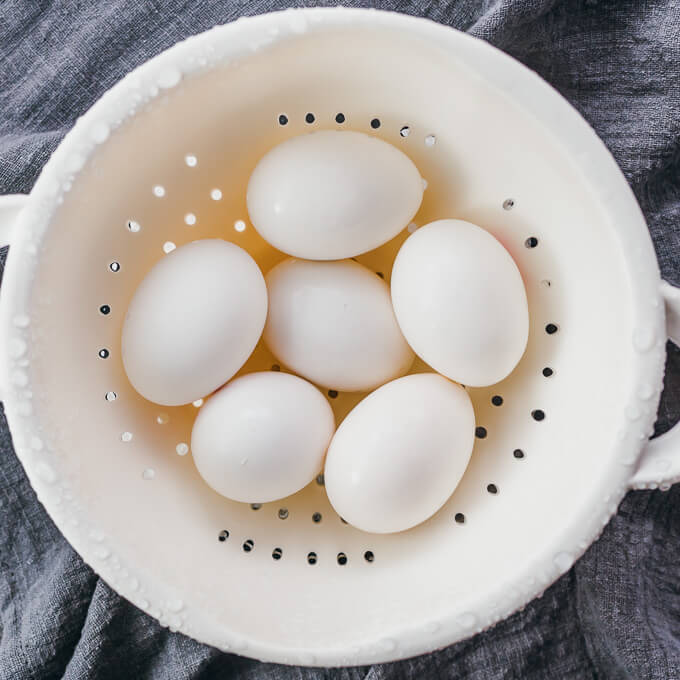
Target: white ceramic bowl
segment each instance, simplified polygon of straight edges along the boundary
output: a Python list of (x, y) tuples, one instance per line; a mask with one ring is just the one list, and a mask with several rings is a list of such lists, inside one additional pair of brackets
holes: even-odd
[[(517, 610), (560, 576), (598, 535), (628, 489), (680, 480), (677, 428), (648, 444), (662, 384), (667, 323), (672, 337), (680, 338), (678, 291), (662, 283), (646, 225), (629, 187), (607, 150), (575, 110), (537, 76), (488, 44), (425, 20), (367, 10), (305, 9), (244, 19), (187, 40), (127, 75), (81, 118), (49, 160), (29, 197), (2, 198), (2, 239), (11, 245), (2, 287), (0, 380), (5, 409), (17, 452), (42, 503), (71, 544), (116, 591), (170, 627), (225, 650), (283, 663), (333, 665), (381, 662), (429, 651), (467, 637)], [(484, 226), (504, 243), (519, 265), (527, 287), (532, 323), (527, 353), (511, 377), (494, 387), (469, 390), (486, 437), (478, 439), (469, 468), (454, 495), (430, 521), (402, 534), (375, 536), (350, 528), (332, 512), (320, 483), (282, 501), (255, 509), (221, 498), (202, 482), (186, 449), (195, 407), (161, 409), (137, 396), (125, 378), (119, 353), (122, 318), (137, 283), (172, 243), (210, 237), (227, 238), (245, 247), (266, 271), (282, 257), (263, 242), (247, 222), (245, 195), (248, 176), (258, 159), (277, 142), (312, 129), (345, 127), (378, 135), (407, 152), (429, 183), (416, 225), (444, 216), (466, 219)], [(404, 234), (358, 261), (385, 275)], [(270, 368), (274, 359), (259, 345), (245, 372)], [(341, 418), (361, 395), (341, 394), (330, 400)]]

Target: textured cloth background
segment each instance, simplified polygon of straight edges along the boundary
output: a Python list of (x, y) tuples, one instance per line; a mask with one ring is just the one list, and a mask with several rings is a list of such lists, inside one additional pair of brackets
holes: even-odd
[[(39, 505), (14, 454), (4, 417), (0, 433), (0, 679), (180, 678), (295, 679), (319, 678), (358, 679), (450, 678), (495, 679), (680, 678), (680, 484), (666, 492), (630, 492), (598, 543), (543, 597), (489, 631), (437, 653), (406, 662), (349, 670), (298, 669), (268, 665), (221, 653), (169, 631), (112, 592), (74, 553)], [(364, 4), (428, 17), (486, 39), (527, 64), (563, 93), (594, 127), (617, 158), (646, 214), (665, 278), (680, 285), (680, 2), (674, 0), (418, 0)], [(46, 160), (78, 116), (125, 73), (182, 38), (246, 14), (254, 14), (287, 6), (273, 0), (242, 1), (226, 0), (0, 0), (0, 193), (28, 192)], [(680, 352), (670, 349), (666, 387), (658, 428), (665, 429), (678, 418), (680, 407)]]

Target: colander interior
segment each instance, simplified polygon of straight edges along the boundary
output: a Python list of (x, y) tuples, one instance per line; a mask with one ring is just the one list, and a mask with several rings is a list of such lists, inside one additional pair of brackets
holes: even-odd
[[(222, 632), (209, 641), (234, 648), (234, 635), (280, 648), (357, 650), (378, 642), (388, 653), (403, 629), (425, 630), (436, 638), (440, 621), (454, 614), (461, 627), (474, 629), (481, 601), (498, 606), (541, 579), (535, 567), (549, 550), (559, 571), (573, 559), (561, 549), (563, 537), (582, 521), (594, 502), (607, 503), (600, 492), (614, 456), (628, 382), (624, 368), (629, 349), (619, 338), (630, 337), (629, 284), (615, 228), (564, 146), (533, 117), (531, 100), (519, 105), (508, 93), (485, 82), (455, 54), (401, 33), (339, 30), (284, 41), (238, 61), (187, 78), (142, 107), (101, 145), (81, 170), (56, 213), (43, 246), (31, 300), (31, 381), (42, 388), (33, 401), (42, 426), (40, 445), (52, 449), (69, 481), (63, 503), (78, 503), (96, 528), (90, 562), (113, 565), (113, 585), (164, 623), (205, 638), (184, 615), (190, 610)], [(342, 522), (327, 502), (321, 477), (295, 496), (259, 507), (236, 503), (216, 495), (198, 476), (188, 446), (197, 406), (166, 408), (146, 402), (128, 385), (120, 358), (120, 332), (127, 305), (144, 274), (172, 248), (199, 238), (226, 238), (249, 250), (265, 273), (284, 256), (263, 242), (249, 222), (245, 201), (247, 179), (259, 158), (282, 139), (320, 129), (351, 129), (378, 136), (400, 148), (415, 162), (427, 184), (422, 206), (409, 230), (439, 218), (464, 218), (482, 226), (498, 237), (516, 259), (525, 280), (531, 312), (530, 344), (517, 370), (501, 384), (470, 391), (476, 410), (478, 433), (470, 467), (451, 499), (430, 521), (408, 532), (387, 536), (366, 534)], [(408, 234), (407, 230), (382, 248), (357, 258), (388, 281), (395, 253)], [(283, 369), (262, 344), (241, 372)], [(157, 584), (177, 597), (164, 608), (148, 603), (144, 582)], [(328, 392), (338, 420), (364, 395)], [(176, 333), (186, 332), (178, 316)]]

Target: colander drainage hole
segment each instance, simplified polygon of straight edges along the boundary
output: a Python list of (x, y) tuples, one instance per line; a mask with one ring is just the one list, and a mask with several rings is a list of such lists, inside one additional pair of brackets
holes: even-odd
[(111, 309), (109, 305), (104, 305), (100, 306), (99, 310), (102, 315), (107, 315), (110, 313)]
[(211, 199), (215, 201), (218, 201), (222, 199), (222, 195), (223, 195), (221, 190), (217, 188), (215, 188), (211, 190), (210, 195)]
[(494, 495), (498, 494), (498, 488), (495, 484), (491, 483), (486, 486), (488, 493)]
[(275, 372), (280, 372), (281, 370), (281, 369), (280, 365), (276, 364), (273, 364), (275, 365), (272, 365), (271, 370)]
[(528, 238), (525, 241), (525, 247), (531, 249), (536, 248), (539, 242), (537, 238), (533, 236)]
[(229, 531), (225, 529), (225, 530), (220, 531), (218, 535), (218, 539), (221, 543), (222, 542), (226, 541), (229, 537)]
[(307, 560), (310, 565), (313, 565), (317, 563), (317, 554), (314, 552), (309, 552), (307, 556)]
[(110, 391), (105, 394), (105, 400), (110, 402), (116, 400), (117, 396), (117, 395), (114, 391)]
[(105, 359), (109, 357), (110, 353), (108, 349), (104, 348), (103, 348), (99, 350), (98, 355), (101, 359)]
[(364, 553), (364, 557), (365, 561), (370, 563), (374, 562), (375, 557), (373, 552), (369, 550), (368, 550)]
[(328, 390), (328, 396), (333, 399), (337, 398), (338, 395), (338, 391), (334, 390), (330, 389), (332, 390)]
[(288, 117), (284, 114), (280, 114), (278, 117), (278, 121), (281, 126), (285, 126), (288, 122)]
[(487, 431), (485, 427), (480, 426), (476, 428), (475, 432), (475, 436), (480, 439), (484, 439), (487, 435)]
[(254, 546), (254, 541), (251, 539), (247, 539), (243, 544), (243, 548), (244, 552), (249, 552), (253, 550)]
[(312, 124), (315, 122), (315, 118), (314, 114), (310, 112), (306, 114), (305, 118), (305, 122), (308, 124)]
[(175, 243), (170, 241), (166, 241), (163, 245), (162, 249), (163, 249), (164, 253), (168, 254), (177, 248)]
[(464, 524), (465, 522), (465, 516), (464, 514), (459, 512), (455, 514), (454, 519), (456, 523), (460, 524)]
[(280, 548), (275, 548), (272, 552), (272, 558), (277, 561), (281, 559), (282, 555), (282, 549)]
[(535, 420), (539, 422), (545, 419), (545, 412), (539, 409), (536, 409), (531, 412), (531, 414), (534, 419)]
[(494, 395), (491, 400), (491, 403), (495, 406), (501, 406), (503, 403), (503, 398), (499, 395)]
[(238, 232), (244, 232), (246, 228), (246, 222), (240, 219), (235, 221), (234, 225), (234, 229)]
[(347, 564), (348, 559), (346, 555), (347, 554), (340, 552), (342, 553), (338, 553), (337, 557), (337, 561), (339, 565), (343, 566)]
[(553, 323), (550, 323), (545, 326), (545, 330), (547, 334), (551, 335), (556, 333), (560, 329), (557, 325)]
[(287, 508), (280, 508), (278, 511), (278, 515), (279, 519), (284, 520), (288, 518), (289, 514), (289, 512)]
[(376, 275), (382, 279), (384, 280), (385, 277), (383, 272), (376, 272)]
[(114, 261), (109, 264), (109, 267), (110, 271), (115, 273), (119, 271), (121, 267), (119, 262), (115, 261)]
[(335, 117), (335, 119), (336, 123), (341, 124), (343, 124), (344, 123), (346, 119), (344, 114), (342, 113), (338, 113)]
[(504, 201), (502, 205), (503, 209), (508, 211), (512, 209), (514, 207), (515, 203), (514, 199), (510, 198), (509, 198)]
[(326, 485), (325, 484), (325, 478), (323, 473), (319, 473), (321, 474), (317, 475), (316, 480), (317, 485), (322, 486)]
[(372, 129), (378, 129), (381, 125), (381, 121), (377, 118), (375, 118), (371, 120), (370, 124)]
[(322, 519), (322, 517), (321, 513), (317, 512), (314, 512), (312, 516), (312, 521), (315, 523), (320, 523)]
[(409, 126), (403, 126), (400, 130), (400, 137), (405, 138), (409, 136), (411, 131)]
[(259, 510), (262, 506), (262, 504), (260, 503), (251, 503), (250, 508), (255, 511)]
[(544, 367), (546, 368), (543, 368), (542, 373), (544, 377), (550, 377), (552, 376), (554, 372), (552, 368), (548, 367)]
[(128, 220), (126, 224), (129, 231), (133, 233), (136, 233), (140, 231), (141, 227), (139, 223), (133, 220)]
[(519, 459), (523, 459), (525, 456), (523, 450), (519, 449), (514, 449), (513, 454), (514, 458)]

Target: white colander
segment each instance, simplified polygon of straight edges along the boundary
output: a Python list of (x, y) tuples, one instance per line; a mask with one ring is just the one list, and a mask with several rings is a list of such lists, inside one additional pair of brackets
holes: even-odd
[[(620, 171), (592, 130), (554, 90), (518, 63), (483, 42), (425, 20), (367, 10), (303, 9), (245, 19), (190, 39), (140, 67), (111, 89), (75, 126), (46, 165), (30, 196), (2, 198), (4, 242), (12, 244), (3, 281), (0, 323), (2, 396), (17, 452), (45, 509), (80, 554), (116, 591), (167, 625), (219, 648), (270, 661), (314, 665), (366, 664), (411, 656), (460, 640), (519, 609), (563, 573), (597, 536), (627, 489), (680, 480), (677, 430), (648, 443), (662, 384), (667, 322), (680, 339), (679, 292), (662, 283), (644, 219)], [(467, 219), (493, 232), (513, 254), (525, 278), (532, 323), (526, 356), (508, 380), (489, 388), (470, 390), (480, 427), (471, 463), (456, 493), (429, 522), (399, 535), (369, 535), (344, 524), (328, 504), (321, 479), (284, 501), (251, 507), (218, 497), (200, 478), (186, 449), (197, 407), (162, 408), (143, 400), (127, 383), (120, 357), (120, 328), (130, 297), (147, 270), (174, 246), (199, 238), (225, 237), (249, 250), (265, 272), (283, 256), (259, 239), (248, 220), (245, 201), (247, 178), (260, 157), (282, 139), (317, 129), (354, 129), (382, 137), (411, 156), (429, 185), (414, 226), (446, 217)], [(357, 259), (389, 279), (391, 262), (407, 231), (388, 244)], [(274, 358), (260, 345), (244, 371), (276, 369)], [(340, 419), (362, 396), (330, 392), (329, 398)]]

